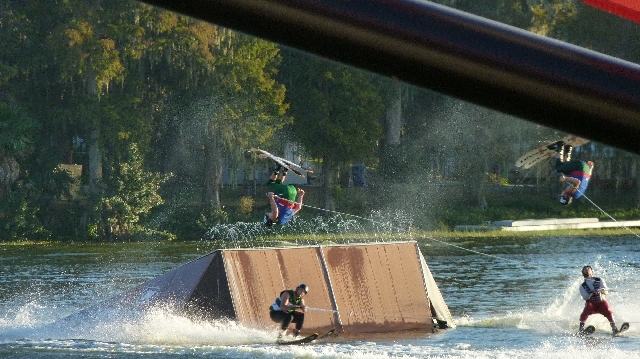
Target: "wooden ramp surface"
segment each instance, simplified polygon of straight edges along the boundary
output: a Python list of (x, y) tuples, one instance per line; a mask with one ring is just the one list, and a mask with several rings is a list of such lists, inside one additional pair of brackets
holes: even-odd
[(320, 246), (276, 249), (223, 250), (226, 272), (237, 318), (243, 325), (259, 327), (276, 327), (269, 317), (269, 307), (283, 289), (294, 289), (299, 283), (305, 283), (311, 288), (305, 299), (307, 306), (312, 308), (305, 317), (305, 330), (312, 332), (334, 327), (341, 333), (375, 333), (408, 330), (423, 330), (429, 332), (434, 330), (431, 311), (431, 304), (427, 295), (424, 276), (431, 273), (422, 269), (420, 252), (415, 242), (381, 244)]

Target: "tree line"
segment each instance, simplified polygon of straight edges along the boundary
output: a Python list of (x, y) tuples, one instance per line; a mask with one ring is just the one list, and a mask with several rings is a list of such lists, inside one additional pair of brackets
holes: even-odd
[[(70, 0), (39, 3), (10, 0), (0, 5), (0, 150), (0, 240), (41, 239), (63, 237), (102, 240), (173, 238), (182, 233), (175, 227), (186, 226), (198, 228), (229, 219), (223, 200), (223, 169), (253, 168), (245, 150), (253, 146), (280, 150), (286, 142), (300, 145), (305, 155), (321, 164), (320, 206), (335, 210), (341, 182), (353, 163), (363, 163), (376, 173), (374, 188), (386, 187), (386, 183), (409, 183), (417, 181), (459, 181), (469, 205), (489, 207), (484, 191), (488, 172), (508, 180), (513, 159), (540, 142), (559, 136), (553, 131), (469, 104), (220, 27), (131, 0)], [(540, 1), (534, 0), (441, 1), (445, 4), (637, 62), (640, 48), (624, 45), (639, 29), (621, 20), (597, 12), (573, 0)], [(616, 150), (593, 147), (593, 155), (609, 162), (611, 178), (636, 178), (637, 162), (625, 160), (619, 163)], [(607, 25), (598, 31), (590, 22)], [(73, 176), (73, 164), (82, 172)]]

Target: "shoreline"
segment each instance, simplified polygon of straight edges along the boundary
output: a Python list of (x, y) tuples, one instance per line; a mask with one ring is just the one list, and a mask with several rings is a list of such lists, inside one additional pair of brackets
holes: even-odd
[[(636, 236), (640, 238), (640, 230), (620, 228), (591, 228), (589, 229), (569, 229), (526, 231), (505, 231), (500, 229), (480, 231), (413, 231), (409, 233), (400, 233), (386, 234), (376, 233), (347, 233), (341, 234), (344, 240), (348, 240), (354, 243), (401, 241), (414, 240), (420, 243), (434, 239), (444, 241), (462, 239), (484, 239), (488, 240), (506, 238), (564, 237), (613, 236)], [(68, 239), (34, 240), (4, 241), (0, 242), (0, 246), (21, 246), (63, 244), (78, 244), (109, 245), (141, 243), (152, 245), (173, 244), (215, 243), (226, 244), (227, 249), (230, 245), (239, 244), (230, 241), (212, 240), (189, 240), (157, 241), (129, 241), (121, 242), (91, 241)], [(241, 241), (242, 245), (253, 244), (258, 247), (264, 247), (268, 242), (280, 246), (302, 245), (299, 243), (337, 243), (335, 234), (294, 235), (288, 233), (287, 235), (249, 239)], [(384, 235), (384, 240), (379, 239)]]

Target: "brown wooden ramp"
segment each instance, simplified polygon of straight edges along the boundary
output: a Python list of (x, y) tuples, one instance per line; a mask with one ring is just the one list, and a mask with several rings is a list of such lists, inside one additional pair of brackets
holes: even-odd
[(156, 305), (198, 319), (230, 318), (249, 328), (275, 329), (279, 326), (269, 318), (269, 307), (282, 291), (304, 283), (309, 286), (309, 294), (304, 298), (309, 309), (305, 317), (304, 332), (320, 332), (334, 327), (341, 334), (354, 335), (361, 333), (383, 333), (413, 331), (429, 333), (435, 331), (434, 322), (446, 322), (448, 327), (455, 327), (449, 311), (420, 251), (416, 242), (406, 242), (275, 248), (217, 250), (126, 292), (65, 319), (69, 323), (75, 321), (85, 323), (94, 318), (135, 318)]
[(439, 307), (445, 306), (440, 319), (453, 325), (448, 309), (415, 242), (317, 246), (274, 249), (224, 250), (223, 254), (230, 291), (237, 319), (244, 325), (259, 327), (275, 328), (276, 324), (270, 320), (268, 308), (282, 290), (295, 288), (300, 283), (307, 284), (311, 288), (305, 300), (310, 309), (305, 318), (305, 331), (319, 331), (334, 327), (343, 333), (379, 333), (409, 330), (434, 331), (434, 320), (435, 312), (427, 294), (427, 283), (437, 300)]
[[(229, 286), (237, 319), (244, 325), (256, 327), (276, 327), (269, 317), (269, 308), (281, 291), (293, 288), (302, 283), (309, 285), (309, 293), (306, 299), (308, 305), (326, 308), (332, 308), (327, 282), (325, 277), (321, 258), (316, 247), (303, 247), (301, 248), (237, 250), (224, 250), (223, 253)], [(327, 329), (336, 326), (331, 311), (309, 311), (305, 319), (305, 328), (311, 330), (320, 328)]]
[(432, 330), (433, 326), (429, 302), (425, 290), (416, 245), (411, 243), (340, 246), (323, 247), (323, 250), (336, 303), (345, 332), (381, 332), (422, 329)]

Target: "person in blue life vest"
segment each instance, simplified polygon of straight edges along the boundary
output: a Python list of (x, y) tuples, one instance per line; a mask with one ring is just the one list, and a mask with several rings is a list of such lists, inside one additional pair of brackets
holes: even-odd
[(593, 161), (570, 160), (572, 146), (566, 145), (560, 141), (549, 146), (549, 148), (558, 151), (554, 157), (554, 172), (559, 173), (559, 181), (566, 186), (558, 197), (560, 204), (565, 205), (571, 204), (572, 200), (581, 197), (587, 189), (592, 173), (594, 165)]
[(298, 336), (303, 327), (305, 315), (307, 308), (304, 299), (310, 288), (305, 284), (300, 284), (293, 290), (285, 290), (281, 292), (269, 309), (270, 311), (270, 318), (275, 322), (281, 324), (279, 338), (283, 337), (286, 333), (291, 322), (296, 324), (293, 333), (294, 336)]
[(585, 323), (588, 317), (593, 314), (600, 314), (607, 318), (614, 335), (618, 332), (613, 316), (613, 312), (605, 298), (608, 288), (603, 278), (593, 277), (593, 271), (592, 267), (587, 265), (582, 268), (582, 273), (584, 280), (580, 287), (580, 293), (585, 301), (585, 306), (580, 316), (579, 330), (581, 333), (584, 329)]
[(270, 212), (265, 214), (263, 221), (266, 226), (270, 227), (275, 224), (282, 225), (286, 223), (292, 219), (294, 215), (302, 209), (303, 199), (305, 191), (292, 185), (284, 183), (288, 170), (277, 165), (271, 174), (267, 185), (270, 190), (267, 194), (270, 206)]

